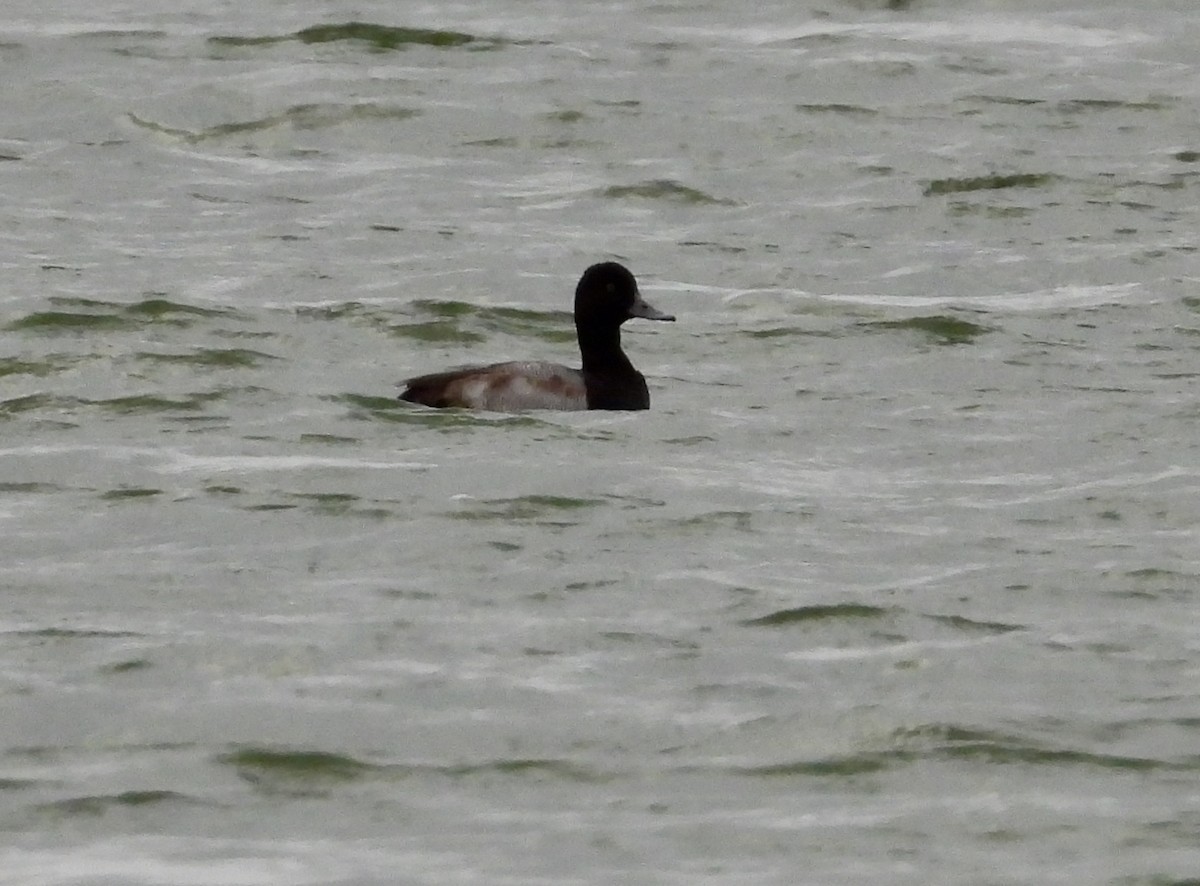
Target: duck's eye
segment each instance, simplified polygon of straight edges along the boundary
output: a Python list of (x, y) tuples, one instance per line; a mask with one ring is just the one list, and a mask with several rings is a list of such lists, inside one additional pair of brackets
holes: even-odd
[(606, 291), (611, 294), (611, 293), (615, 292), (615, 285), (609, 282), (606, 286)]

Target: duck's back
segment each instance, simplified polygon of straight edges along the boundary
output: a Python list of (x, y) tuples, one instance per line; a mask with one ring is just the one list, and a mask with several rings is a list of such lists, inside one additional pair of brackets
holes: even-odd
[(408, 379), (399, 399), (437, 408), (457, 407), (502, 412), (516, 412), (539, 409), (580, 410), (589, 408), (582, 371), (549, 362), (508, 362), (490, 365), (462, 367)]

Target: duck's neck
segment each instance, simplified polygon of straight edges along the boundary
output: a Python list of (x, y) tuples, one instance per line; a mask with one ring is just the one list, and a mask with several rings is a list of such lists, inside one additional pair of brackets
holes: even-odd
[(582, 360), (582, 368), (585, 373), (592, 371), (633, 371), (633, 367), (621, 347), (620, 326), (611, 326), (598, 328), (577, 324), (577, 332)]

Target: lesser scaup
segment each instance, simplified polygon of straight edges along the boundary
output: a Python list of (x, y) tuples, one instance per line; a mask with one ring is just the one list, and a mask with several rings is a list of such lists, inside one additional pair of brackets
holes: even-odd
[(458, 407), (504, 412), (516, 412), (534, 409), (585, 410), (641, 410), (649, 408), (649, 393), (644, 377), (635, 369), (621, 348), (620, 327), (626, 320), (636, 317), (654, 320), (674, 321), (675, 317), (658, 311), (643, 300), (633, 274), (623, 266), (612, 261), (590, 266), (581, 277), (575, 292), (574, 318), (582, 360), (581, 370), (547, 362), (511, 362), (458, 368), (408, 379), (399, 399), (432, 407)]

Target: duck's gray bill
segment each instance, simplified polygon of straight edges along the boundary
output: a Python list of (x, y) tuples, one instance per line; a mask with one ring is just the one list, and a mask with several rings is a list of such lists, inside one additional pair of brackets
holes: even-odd
[(630, 316), (635, 317), (653, 320), (668, 321), (675, 321), (675, 317), (658, 310), (645, 301), (639, 294), (636, 297), (630, 309)]

